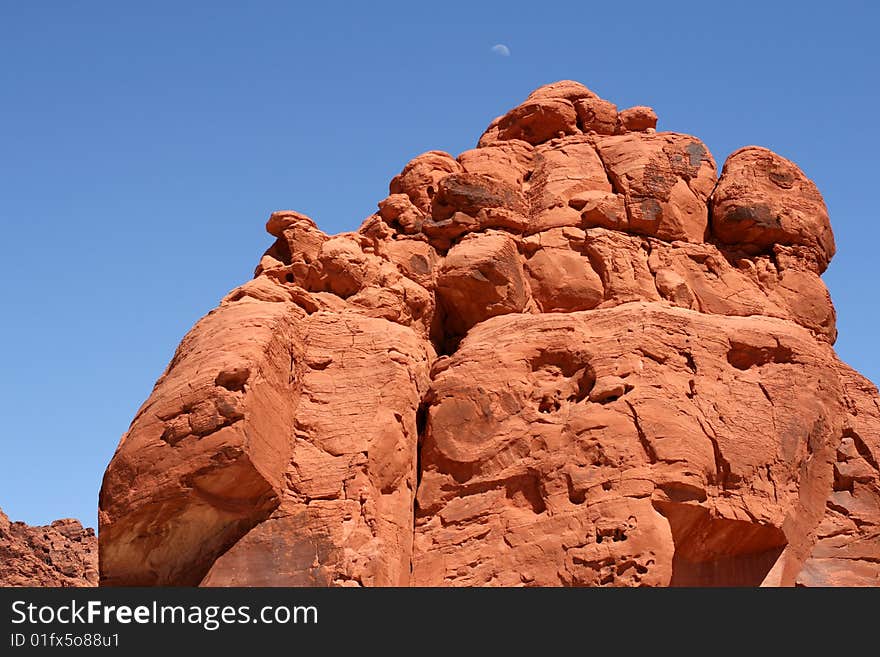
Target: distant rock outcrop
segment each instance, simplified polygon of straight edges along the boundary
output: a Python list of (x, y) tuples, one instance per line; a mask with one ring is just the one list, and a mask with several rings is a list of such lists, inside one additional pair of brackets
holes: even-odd
[(46, 526), (33, 527), (21, 522), (11, 522), (0, 509), (0, 586), (9, 587), (85, 587), (98, 585), (98, 546), (94, 530), (90, 528), (84, 529), (78, 520), (70, 519), (57, 520)]
[(577, 82), (565, 81), (540, 88), (486, 129), (477, 147), (456, 157), (434, 150), (414, 158), (390, 183), (390, 194), (356, 232), (327, 236), (307, 216), (289, 211), (273, 213), (266, 228), (276, 239), (259, 263), (254, 279), (235, 289), (187, 335), (120, 444), (105, 476), (100, 499), (101, 583), (108, 585), (542, 585), (879, 585), (880, 572), (880, 410), (876, 387), (837, 359), (835, 312), (821, 276), (835, 250), (823, 197), (795, 164), (763, 148), (747, 147), (731, 155), (719, 176), (710, 150), (695, 136), (656, 131), (657, 116), (647, 106), (619, 110)]

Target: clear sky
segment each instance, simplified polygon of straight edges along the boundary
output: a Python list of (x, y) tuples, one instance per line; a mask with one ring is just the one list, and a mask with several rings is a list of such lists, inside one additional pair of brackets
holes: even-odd
[(354, 229), (386, 194), (389, 179), (414, 155), (435, 148), (457, 153), (472, 147), (490, 120), (521, 101), (533, 88), (558, 79), (576, 79), (621, 107), (645, 103), (657, 109), (660, 129), (687, 132), (702, 137), (719, 163), (740, 145), (764, 145), (797, 162), (818, 185), (829, 207), (839, 251), (825, 277), (838, 311), (840, 356), (875, 381), (880, 381), (877, 343), (880, 224), (877, 214), (880, 91), (876, 3), (780, 2), (444, 2), (19, 2), (0, 0), (0, 274), (3, 285), (0, 394), (5, 412), (0, 425), (0, 505), (10, 516), (36, 525), (72, 515), (94, 526), (100, 479), (117, 443), (186, 331), (230, 289), (247, 279), (271, 240), (262, 227), (273, 209), (296, 209), (311, 215), (327, 233)]

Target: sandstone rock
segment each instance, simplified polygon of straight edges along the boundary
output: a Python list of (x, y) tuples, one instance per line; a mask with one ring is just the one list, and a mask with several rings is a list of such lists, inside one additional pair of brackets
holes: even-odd
[(267, 232), (276, 237), (281, 237), (286, 229), (304, 223), (313, 228), (317, 228), (313, 220), (304, 214), (294, 211), (286, 210), (273, 212), (267, 222), (266, 227)]
[[(824, 500), (809, 500), (806, 492), (824, 487), (826, 471), (814, 462), (831, 456), (841, 436), (841, 385), (828, 350), (790, 322), (760, 318), (725, 318), (640, 303), (582, 313), (500, 316), (481, 323), (470, 332), (443, 371), (433, 378), (422, 457), (422, 484), (419, 489), (413, 578), (418, 585), (701, 584), (760, 584), (784, 549), (800, 547), (810, 539), (800, 532), (783, 532), (790, 515), (821, 515)], [(779, 427), (772, 442), (759, 427)], [(810, 436), (808, 445), (791, 436)]]
[(266, 252), (255, 272), (256, 277), (265, 272), (271, 277), (288, 282), (296, 282), (308, 286), (319, 278), (318, 258), (323, 244), (329, 237), (318, 229), (311, 220), (299, 214), (283, 213), (281, 219), (272, 220), (278, 213), (274, 213), (266, 226), (278, 233), (276, 241)]
[(398, 269), (403, 275), (426, 289), (433, 289), (436, 276), (436, 270), (440, 257), (435, 249), (425, 242), (417, 240), (389, 240), (382, 244), (382, 255), (386, 256)]
[[(768, 295), (751, 268), (737, 269), (712, 245), (677, 244), (672, 246), (659, 242), (653, 243), (649, 263), (662, 296), (675, 304), (712, 314), (742, 316), (763, 315), (793, 319), (799, 323), (815, 329), (820, 328), (823, 316), (813, 321), (803, 313), (794, 317), (787, 304), (777, 295)], [(774, 298), (781, 302), (775, 304)]]
[(746, 148), (730, 156), (717, 186), (714, 160), (694, 136), (655, 132), (656, 114), (644, 106), (621, 111), (579, 83), (564, 81), (537, 89), (519, 106), (491, 123), (476, 147), (457, 157), (434, 150), (412, 159), (391, 182), (390, 193), (356, 231), (328, 237), (309, 218), (289, 210), (272, 214), (266, 228), (276, 239), (260, 260), (254, 279), (236, 288), (188, 334), (121, 442), (105, 475), (100, 501), (101, 583), (112, 585), (464, 586), (879, 585), (880, 570), (880, 402), (876, 388), (836, 358), (834, 308), (820, 276), (835, 249), (826, 210), (816, 189), (791, 162), (762, 149)]
[(716, 182), (716, 170), (714, 160), (706, 147), (697, 138), (673, 133), (633, 134), (600, 138), (597, 144), (599, 154), (607, 169), (615, 191), (625, 195), (629, 230), (638, 234), (654, 236), (661, 239), (703, 242), (707, 230), (708, 216), (706, 202)]
[(577, 114), (573, 104), (568, 100), (553, 97), (529, 100), (498, 119), (489, 128), (479, 142), (482, 147), (497, 141), (520, 140), (533, 144), (544, 142), (554, 137), (573, 134), (578, 131), (577, 122)]
[(390, 193), (395, 194), (401, 193), (407, 195), (415, 206), (423, 212), (429, 212), (432, 198), (437, 189), (438, 182), (448, 174), (461, 172), (461, 165), (452, 156), (442, 151), (429, 151), (411, 160), (404, 168), (400, 174), (393, 179), (390, 184)]
[(619, 118), (622, 130), (630, 132), (643, 131), (656, 128), (657, 120), (657, 116), (652, 108), (643, 106), (631, 107), (620, 112)]
[(518, 189), (499, 180), (481, 174), (463, 173), (448, 175), (439, 182), (437, 192), (432, 199), (431, 214), (433, 221), (439, 222), (449, 218), (458, 211), (475, 218), (481, 211), (497, 208), (504, 208), (520, 213), (525, 212), (525, 205)]
[(297, 393), (297, 362), (303, 349), (296, 318), (307, 314), (291, 302), (273, 303), (245, 299), (213, 310), (186, 336), (146, 404), (140, 409), (105, 474), (100, 499), (101, 583), (120, 585), (198, 584), (215, 559), (276, 508), (285, 492), (284, 478), (292, 447), (286, 427), (292, 426)]
[(592, 268), (588, 258), (568, 249), (545, 248), (537, 251), (525, 264), (533, 297), (543, 312), (567, 312), (594, 308), (604, 300), (604, 288), (601, 280)]
[(877, 402), (877, 388), (848, 366), (837, 364), (839, 374), (845, 385), (845, 400), (848, 410), (843, 431), (833, 461), (833, 482), (825, 503), (824, 516), (815, 531), (816, 540), (796, 578), (797, 586), (880, 586), (880, 524), (878, 520), (880, 456), (880, 441), (877, 429), (880, 425), (880, 406)]
[(380, 215), (391, 227), (398, 227), (401, 232), (409, 234), (416, 233), (421, 230), (424, 214), (414, 206), (406, 194), (393, 194), (379, 203)]
[(22, 522), (12, 522), (0, 509), (0, 587), (89, 587), (98, 585), (98, 547), (93, 528), (83, 528), (79, 521), (72, 519), (57, 520), (46, 526), (29, 526)]
[(587, 133), (593, 132), (602, 135), (612, 135), (617, 133), (619, 129), (619, 121), (617, 108), (614, 104), (599, 98), (583, 98), (575, 102), (575, 108), (581, 130)]
[(586, 231), (582, 248), (602, 280), (607, 304), (612, 305), (638, 300), (659, 301), (658, 289), (648, 263), (648, 245), (642, 238), (611, 230), (595, 228)]
[(497, 143), (486, 147), (473, 149), (460, 154), (458, 158), (465, 172), (477, 174), (496, 179), (515, 189), (521, 189), (526, 179), (530, 174), (533, 168), (534, 148), (525, 141), (511, 140)]
[(317, 313), (303, 325), (303, 352), (298, 367), (296, 414), (284, 435), (291, 443), (284, 477), (286, 494), (277, 508), (214, 561), (201, 583), (207, 586), (273, 585), (284, 586), (359, 584), (383, 586), (408, 584), (412, 535), (412, 497), (416, 485), (417, 413), (427, 382), (429, 353), (411, 331), (378, 319), (350, 318), (341, 323), (334, 313)]
[(813, 184), (794, 163), (764, 148), (747, 147), (732, 153), (725, 163), (717, 188), (712, 196), (712, 232), (723, 243), (739, 247), (750, 254), (764, 252), (776, 245), (804, 246), (815, 259), (817, 272), (823, 272), (835, 251), (835, 245), (826, 208), (820, 193)]
[(448, 332), (456, 337), (462, 335), (472, 326), (491, 317), (501, 314), (522, 312), (528, 300), (528, 289), (514, 240), (502, 233), (491, 233), (466, 239), (452, 249), (445, 259), (438, 276), (437, 293), (445, 311), (445, 325)]
[(350, 237), (338, 236), (327, 240), (321, 246), (318, 259), (322, 266), (321, 271), (326, 290), (333, 293), (342, 298), (346, 298), (354, 294), (364, 287), (368, 279), (368, 259), (358, 243)]
[(580, 211), (581, 224), (584, 228), (595, 227), (601, 227), (623, 231), (628, 229), (628, 219), (625, 199), (623, 195), (599, 191), (585, 191), (573, 195), (569, 201), (569, 206)]
[(592, 143), (582, 136), (574, 136), (541, 145), (535, 150), (534, 171), (530, 179), (529, 193), (532, 219), (529, 231), (535, 232), (561, 226), (579, 226), (585, 206), (594, 198), (598, 204), (602, 199), (613, 197), (611, 185), (602, 163)]
[(564, 80), (544, 85), (530, 93), (527, 100), (531, 100), (536, 101), (548, 99), (561, 99), (573, 102), (585, 98), (597, 98), (597, 95), (581, 83), (570, 80)]

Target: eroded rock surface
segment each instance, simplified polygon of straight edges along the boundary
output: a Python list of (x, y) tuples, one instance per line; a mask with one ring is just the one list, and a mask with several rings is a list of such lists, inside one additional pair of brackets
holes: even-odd
[(835, 252), (830, 223), (820, 193), (795, 164), (765, 149), (750, 146), (731, 155), (719, 176), (709, 148), (694, 136), (656, 131), (657, 116), (648, 106), (619, 109), (577, 82), (564, 81), (537, 89), (525, 102), (491, 123), (476, 147), (458, 156), (435, 150), (416, 157), (391, 181), (389, 194), (355, 232), (326, 236), (309, 217), (293, 211), (275, 212), (266, 225), (275, 241), (260, 260), (254, 279), (235, 289), (189, 333), (122, 440), (104, 478), (100, 515), (101, 583), (113, 585), (628, 585), (880, 585), (880, 408), (876, 388), (834, 355), (835, 312), (820, 276)]
[(0, 587), (89, 587), (98, 585), (98, 545), (94, 530), (90, 528), (83, 528), (79, 521), (72, 519), (57, 520), (46, 526), (30, 526), (22, 522), (12, 522), (0, 509)]

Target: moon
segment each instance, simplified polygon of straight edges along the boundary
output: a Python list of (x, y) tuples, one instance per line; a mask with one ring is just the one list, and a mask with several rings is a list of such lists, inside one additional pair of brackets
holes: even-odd
[(503, 44), (497, 44), (491, 47), (491, 51), (496, 54), (500, 56), (509, 57), (511, 53), (509, 47)]

